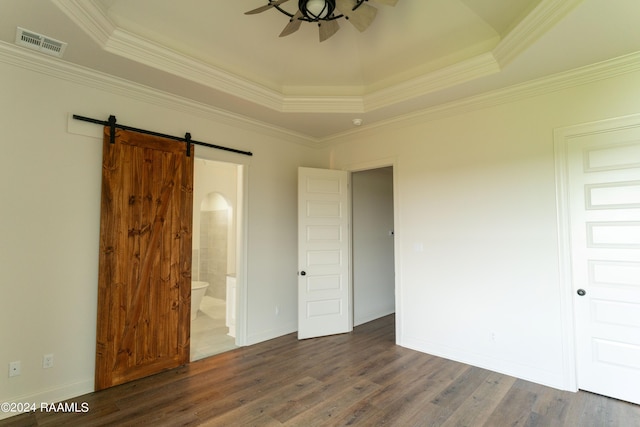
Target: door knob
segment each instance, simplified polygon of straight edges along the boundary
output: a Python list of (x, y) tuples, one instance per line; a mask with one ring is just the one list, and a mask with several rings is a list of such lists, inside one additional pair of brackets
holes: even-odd
[(584, 296), (586, 295), (586, 291), (583, 289), (579, 289), (578, 288), (577, 293), (580, 296)]
[(305, 276), (306, 274), (306, 272), (305, 271), (301, 271), (300, 274), (300, 275)]

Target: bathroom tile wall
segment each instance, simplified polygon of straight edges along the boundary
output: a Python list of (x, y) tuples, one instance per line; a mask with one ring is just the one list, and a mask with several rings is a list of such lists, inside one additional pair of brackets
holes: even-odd
[(194, 281), (198, 281), (200, 280), (199, 275), (199, 249), (192, 249), (192, 253), (191, 274), (191, 280)]
[(227, 250), (228, 218), (228, 211), (224, 210), (217, 211), (205, 211), (201, 212), (200, 225), (200, 243), (198, 276), (200, 281), (204, 281), (208, 282), (210, 286), (207, 290), (207, 295), (220, 299), (226, 299)]

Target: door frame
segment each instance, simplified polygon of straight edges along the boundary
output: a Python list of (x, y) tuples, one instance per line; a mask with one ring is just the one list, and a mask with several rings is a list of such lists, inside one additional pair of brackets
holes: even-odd
[[(393, 205), (394, 249), (394, 262), (395, 278), (394, 282), (395, 296), (395, 316), (396, 344), (401, 346), (402, 340), (402, 301), (401, 297), (402, 293), (401, 266), (399, 255), (401, 247), (401, 233), (398, 233), (399, 228), (400, 208), (400, 195), (398, 183), (398, 161), (396, 157), (389, 157), (369, 161), (345, 165), (341, 168), (350, 173), (364, 171), (388, 167), (392, 167), (393, 173)], [(348, 196), (351, 213), (352, 195), (353, 188), (349, 184), (349, 192)], [(350, 261), (353, 266), (353, 246), (350, 242)], [(349, 239), (353, 240), (353, 218), (351, 218), (351, 227)], [(350, 305), (351, 314), (353, 317), (353, 298), (351, 298)], [(353, 296), (353, 276), (350, 279)], [(353, 275), (353, 267), (350, 274)]]
[(620, 117), (585, 123), (554, 129), (554, 143), (557, 211), (558, 241), (561, 317), (562, 352), (563, 388), (574, 392), (578, 391), (577, 349), (576, 340), (575, 316), (576, 310), (574, 305), (575, 301), (573, 290), (573, 279), (571, 263), (571, 248), (569, 190), (568, 148), (570, 140), (575, 137), (589, 135), (620, 128), (640, 126), (640, 114)]
[(195, 160), (201, 159), (237, 165), (238, 171), (238, 190), (242, 194), (237, 199), (237, 208), (239, 212), (237, 218), (236, 273), (236, 346), (247, 346), (248, 328), (248, 292), (247, 273), (248, 269), (247, 260), (248, 236), (248, 206), (249, 184), (249, 169), (252, 158), (197, 146), (195, 150)]

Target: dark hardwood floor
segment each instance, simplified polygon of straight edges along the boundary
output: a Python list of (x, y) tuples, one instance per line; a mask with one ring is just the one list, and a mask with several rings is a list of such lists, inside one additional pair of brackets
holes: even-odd
[(293, 334), (256, 345), (237, 349), (141, 380), (75, 398), (68, 402), (88, 403), (88, 413), (57, 413), (35, 412), (0, 421), (0, 426), (77, 426), (125, 425), (292, 426), (337, 426), (350, 425), (373, 426), (570, 426), (574, 427), (607, 426), (625, 427), (640, 426), (640, 406), (584, 392), (564, 392), (492, 372), (395, 346), (393, 315), (359, 326), (350, 334), (300, 341)]

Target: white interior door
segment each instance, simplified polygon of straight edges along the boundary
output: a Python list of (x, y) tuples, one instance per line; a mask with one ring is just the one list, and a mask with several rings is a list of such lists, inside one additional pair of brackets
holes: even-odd
[(343, 171), (307, 168), (299, 168), (298, 197), (298, 256), (299, 260), (298, 285), (298, 338), (303, 339), (349, 332), (352, 330), (350, 271), (350, 251), (348, 173)]
[(640, 404), (640, 127), (625, 126), (574, 136), (567, 143), (568, 178), (571, 242), (571, 257), (575, 315), (578, 388), (585, 390)]

